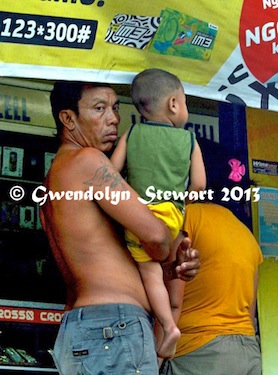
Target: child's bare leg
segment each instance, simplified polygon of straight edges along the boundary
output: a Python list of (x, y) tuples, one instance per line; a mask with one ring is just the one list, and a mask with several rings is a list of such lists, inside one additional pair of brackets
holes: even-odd
[(163, 358), (171, 359), (175, 354), (176, 350), (176, 346), (178, 341), (180, 337), (180, 332), (176, 325), (175, 326), (171, 326), (173, 327), (169, 329), (163, 327), (164, 329), (164, 337), (162, 343), (157, 349), (157, 353), (158, 357)]
[(163, 338), (157, 349), (158, 356), (162, 358), (171, 358), (174, 356), (177, 342), (180, 336), (180, 332), (175, 323), (172, 313), (169, 296), (163, 280), (163, 275), (160, 263), (152, 261), (138, 263), (138, 265), (148, 298), (154, 313), (163, 328)]

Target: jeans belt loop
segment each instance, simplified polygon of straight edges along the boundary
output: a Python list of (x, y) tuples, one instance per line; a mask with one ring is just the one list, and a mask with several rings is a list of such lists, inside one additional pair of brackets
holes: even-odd
[(113, 330), (111, 327), (104, 327), (103, 330), (103, 338), (106, 339), (112, 339), (114, 337)]

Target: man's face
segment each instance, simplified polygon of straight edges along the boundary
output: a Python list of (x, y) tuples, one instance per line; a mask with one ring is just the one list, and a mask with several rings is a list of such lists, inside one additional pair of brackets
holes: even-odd
[(75, 127), (77, 140), (83, 147), (90, 146), (99, 149), (100, 151), (107, 152), (111, 150), (117, 138), (118, 132), (118, 126), (120, 121), (119, 110), (119, 100), (114, 90), (108, 87), (92, 87), (88, 85), (84, 90), (81, 98), (78, 103), (79, 113), (75, 120)]

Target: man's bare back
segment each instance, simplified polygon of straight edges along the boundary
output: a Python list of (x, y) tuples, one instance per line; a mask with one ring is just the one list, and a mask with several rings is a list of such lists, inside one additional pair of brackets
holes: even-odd
[[(104, 213), (96, 201), (82, 200), (67, 200), (63, 198), (61, 201), (51, 200), (43, 207), (43, 214), (48, 237), (52, 239), (51, 243), (55, 257), (71, 292), (69, 308), (94, 304), (115, 303), (131, 303), (142, 306), (149, 311), (149, 304), (136, 266), (125, 246), (121, 236), (122, 234), (121, 228)], [(101, 163), (100, 168), (103, 177), (94, 176), (93, 168), (91, 174), (82, 176), (82, 157), (86, 156), (83, 150), (73, 151), (68, 149), (59, 151), (46, 182), (47, 190), (56, 191), (87, 191), (90, 186), (94, 186), (94, 191), (102, 191), (105, 185), (112, 189), (121, 189), (122, 180), (117, 187), (117, 182), (114, 173), (118, 177), (106, 157), (100, 153), (96, 152)]]

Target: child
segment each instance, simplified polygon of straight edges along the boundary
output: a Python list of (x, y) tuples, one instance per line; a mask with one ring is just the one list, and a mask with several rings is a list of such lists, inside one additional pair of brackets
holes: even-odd
[[(176, 239), (183, 225), (184, 219), (184, 199), (174, 200), (178, 192), (183, 197), (189, 180), (188, 191), (197, 191), (205, 189), (206, 183), (205, 169), (200, 148), (193, 134), (183, 128), (188, 118), (188, 113), (184, 91), (181, 82), (175, 75), (160, 69), (147, 69), (138, 74), (132, 82), (131, 95), (134, 105), (146, 122), (131, 126), (122, 136), (111, 158), (112, 162), (120, 172), (127, 162), (127, 181), (139, 194), (145, 201), (156, 216), (163, 220), (170, 230), (173, 240)], [(163, 276), (160, 264), (152, 260), (143, 249), (138, 240), (132, 233), (126, 231), (127, 245), (138, 266), (150, 303), (156, 317), (164, 329), (164, 339), (157, 351), (159, 358), (171, 358), (175, 353), (176, 344), (180, 336), (180, 332), (176, 325), (172, 313), (169, 296), (163, 281)], [(175, 259), (175, 248), (173, 248), (171, 257)]]

